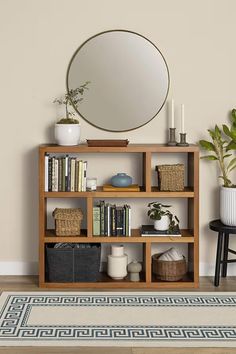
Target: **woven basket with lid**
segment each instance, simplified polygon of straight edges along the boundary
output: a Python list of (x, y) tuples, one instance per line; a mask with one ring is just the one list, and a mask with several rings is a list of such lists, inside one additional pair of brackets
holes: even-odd
[(158, 177), (158, 181), (159, 189), (162, 191), (183, 191), (184, 189), (184, 165), (182, 164), (175, 164), (171, 165), (160, 165), (156, 166), (156, 169)]
[(55, 231), (57, 236), (76, 236), (80, 235), (81, 222), (83, 218), (83, 214), (81, 209), (79, 208), (56, 208), (53, 212), (53, 216), (55, 220)]

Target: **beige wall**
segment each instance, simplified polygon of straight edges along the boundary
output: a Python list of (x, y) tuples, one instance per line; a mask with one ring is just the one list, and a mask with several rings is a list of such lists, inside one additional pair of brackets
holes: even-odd
[[(235, 23), (236, 1), (232, 0), (146, 0), (98, 0), (0, 0), (0, 41), (1, 45), (0, 66), (1, 135), (0, 142), (1, 159), (0, 208), (1, 228), (0, 273), (21, 273), (34, 272), (37, 259), (38, 210), (37, 203), (37, 144), (53, 141), (52, 126), (56, 118), (56, 110), (52, 103), (53, 98), (65, 91), (65, 76), (68, 63), (74, 51), (84, 40), (101, 31), (120, 28), (135, 31), (147, 37), (157, 45), (165, 56), (170, 69), (171, 83), (169, 99), (174, 96), (179, 116), (180, 103), (185, 103), (186, 113), (186, 126), (189, 142), (195, 142), (206, 135), (206, 130), (214, 124), (227, 121), (229, 110), (236, 105), (235, 96), (236, 68)], [(218, 216), (218, 185), (215, 165), (202, 161), (200, 175), (201, 208), (200, 213), (200, 251), (201, 273), (211, 274), (215, 258), (215, 243), (214, 234), (209, 232), (207, 225), (208, 221)], [(166, 141), (167, 111), (166, 106), (153, 121), (144, 127), (128, 133), (116, 134), (101, 131), (89, 125), (81, 119), (82, 131), (82, 138), (129, 138), (132, 143), (145, 142), (161, 143)], [(114, 171), (109, 169), (104, 172), (109, 175)]]

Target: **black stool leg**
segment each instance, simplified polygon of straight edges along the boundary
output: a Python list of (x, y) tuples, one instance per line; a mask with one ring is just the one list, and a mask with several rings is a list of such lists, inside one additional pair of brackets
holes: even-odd
[(224, 247), (223, 260), (222, 273), (222, 277), (226, 277), (227, 275), (227, 268), (228, 252), (229, 239), (229, 235), (230, 234), (226, 233), (224, 235)]
[(215, 274), (215, 279), (214, 284), (215, 286), (219, 286), (220, 267), (221, 258), (222, 248), (223, 234), (224, 236), (223, 232), (219, 232), (218, 235), (217, 251), (216, 256)]

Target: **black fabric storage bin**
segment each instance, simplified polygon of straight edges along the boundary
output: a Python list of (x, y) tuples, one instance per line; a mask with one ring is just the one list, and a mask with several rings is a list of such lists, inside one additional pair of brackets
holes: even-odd
[(46, 248), (46, 267), (47, 281), (52, 282), (94, 282), (99, 280), (100, 276), (99, 270), (100, 266), (101, 246), (99, 243), (97, 247), (85, 248), (52, 248), (47, 245)]

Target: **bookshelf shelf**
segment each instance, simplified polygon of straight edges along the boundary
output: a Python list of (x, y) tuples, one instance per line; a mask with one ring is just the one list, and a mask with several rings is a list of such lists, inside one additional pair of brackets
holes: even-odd
[[(199, 148), (195, 145), (190, 145), (187, 147), (170, 147), (163, 144), (130, 144), (126, 147), (88, 147), (87, 145), (71, 146), (67, 147), (50, 144), (39, 146), (39, 286), (43, 288), (77, 288), (104, 289), (108, 288), (125, 289), (159, 289), (166, 288), (170, 289), (183, 288), (198, 288), (199, 276), (198, 272), (199, 264), (199, 179)], [(100, 280), (96, 282), (56, 283), (48, 282), (46, 277), (45, 254), (45, 245), (59, 242), (80, 243), (94, 243), (109, 244), (113, 243), (128, 244), (139, 244), (143, 251), (143, 271), (140, 282), (130, 282), (128, 278), (121, 281), (114, 281), (105, 274), (102, 274)], [(80, 156), (91, 153), (96, 154), (98, 159), (103, 157), (99, 153), (117, 153), (121, 154), (128, 153), (140, 153), (143, 161), (142, 168), (143, 175), (142, 185), (139, 192), (127, 191), (122, 192), (118, 191), (104, 192), (102, 186), (99, 186), (96, 191), (90, 192), (86, 191), (82, 192), (45, 192), (45, 154), (75, 154)], [(131, 236), (93, 236), (93, 207), (95, 200), (100, 198), (105, 199), (111, 198), (116, 199), (137, 198), (141, 199), (158, 198), (187, 198), (188, 229), (181, 229), (181, 237), (169, 236), (141, 236), (139, 228), (131, 230)], [(87, 209), (87, 216), (85, 216), (87, 223), (87, 230), (81, 230), (81, 236), (73, 236), (59, 237), (55, 235), (55, 230), (51, 230), (47, 229), (47, 200), (51, 198), (82, 198), (86, 199)], [(189, 271), (182, 281), (174, 282), (163, 282), (153, 277), (151, 267), (152, 245), (164, 244), (165, 242), (170, 248), (172, 243), (179, 244), (187, 244), (188, 254)], [(152, 185), (152, 156), (160, 153), (172, 154), (172, 155), (184, 153), (187, 155), (187, 184), (183, 191), (179, 192), (170, 192), (160, 191), (158, 187)]]
[(182, 237), (166, 236), (153, 236), (149, 237), (140, 235), (140, 229), (131, 229), (131, 237), (124, 236), (120, 237), (116, 236), (99, 236), (87, 235), (87, 230), (82, 230), (81, 235), (79, 236), (67, 236), (63, 237), (55, 235), (55, 230), (46, 230), (44, 239), (44, 243), (55, 243), (59, 242), (80, 243), (148, 243), (146, 242), (153, 243), (194, 243), (194, 238), (192, 235), (190, 230), (181, 229)]
[(146, 192), (142, 186), (140, 192), (104, 192), (101, 186), (99, 186), (96, 191), (92, 192), (44, 192), (44, 198), (80, 198), (84, 197), (103, 198), (151, 198), (189, 198), (194, 198), (194, 193), (193, 189), (189, 187), (185, 187), (184, 191), (173, 192), (163, 191), (159, 191), (157, 187), (152, 187), (150, 192)]

